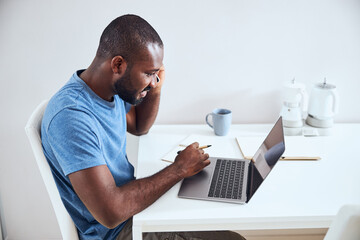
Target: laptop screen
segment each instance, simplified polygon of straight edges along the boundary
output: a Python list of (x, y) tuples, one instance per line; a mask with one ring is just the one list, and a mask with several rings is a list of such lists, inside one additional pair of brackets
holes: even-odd
[(250, 182), (248, 192), (248, 196), (247, 201), (249, 201), (252, 196), (264, 180), (268, 175), (272, 169), (284, 152), (285, 150), (284, 134), (283, 131), (282, 118), (280, 117), (264, 141), (253, 157), (254, 162), (251, 167), (250, 172)]

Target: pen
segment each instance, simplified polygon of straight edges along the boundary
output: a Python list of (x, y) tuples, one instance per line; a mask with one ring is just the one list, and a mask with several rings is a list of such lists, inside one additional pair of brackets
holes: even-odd
[[(200, 146), (199, 149), (203, 149), (211, 147), (213, 145), (203, 145), (205, 146)], [(179, 145), (185, 147), (187, 146), (184, 145)], [(178, 154), (182, 151), (178, 151), (177, 154)]]

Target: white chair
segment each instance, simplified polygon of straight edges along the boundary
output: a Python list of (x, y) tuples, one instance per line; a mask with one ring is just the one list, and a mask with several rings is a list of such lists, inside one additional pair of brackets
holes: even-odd
[(25, 127), (25, 130), (28, 137), (38, 166), (43, 180), (45, 184), (48, 193), (53, 207), (55, 212), (62, 236), (64, 240), (78, 240), (78, 233), (76, 227), (73, 222), (70, 216), (64, 206), (62, 202), (51, 171), (42, 149), (41, 140), (41, 123), (46, 106), (47, 106), (48, 100), (44, 100), (34, 111), (30, 117)]
[(324, 240), (360, 240), (360, 205), (346, 205), (341, 208), (337, 214), (335, 220), (331, 224), (328, 231), (325, 236)]

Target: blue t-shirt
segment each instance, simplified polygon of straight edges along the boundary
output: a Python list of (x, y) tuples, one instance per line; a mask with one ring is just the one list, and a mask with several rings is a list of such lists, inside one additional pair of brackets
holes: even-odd
[(90, 87), (78, 76), (83, 70), (75, 73), (65, 85), (52, 98), (49, 102), (43, 117), (41, 128), (41, 134), (43, 150), (51, 169), (62, 200), (66, 208), (77, 227), (80, 239), (114, 239), (122, 229), (125, 222), (113, 229), (109, 229), (97, 222), (76, 194), (72, 186), (68, 174), (81, 170), (101, 165), (107, 165), (117, 185), (120, 186), (134, 180), (134, 168), (128, 161), (126, 153), (126, 114), (130, 109), (131, 105), (125, 102), (115, 94), (113, 102), (105, 101), (92, 91)]

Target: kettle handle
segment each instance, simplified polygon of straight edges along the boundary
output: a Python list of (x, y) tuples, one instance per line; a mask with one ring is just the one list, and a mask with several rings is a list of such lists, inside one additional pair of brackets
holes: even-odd
[(333, 109), (332, 109), (334, 114), (338, 113), (339, 107), (339, 97), (337, 91), (335, 90), (336, 91), (331, 91), (333, 98)]
[(302, 105), (301, 103), (302, 111), (305, 113), (307, 111), (308, 103), (308, 95), (305, 89), (301, 89), (303, 90), (300, 90), (300, 93), (302, 97)]

